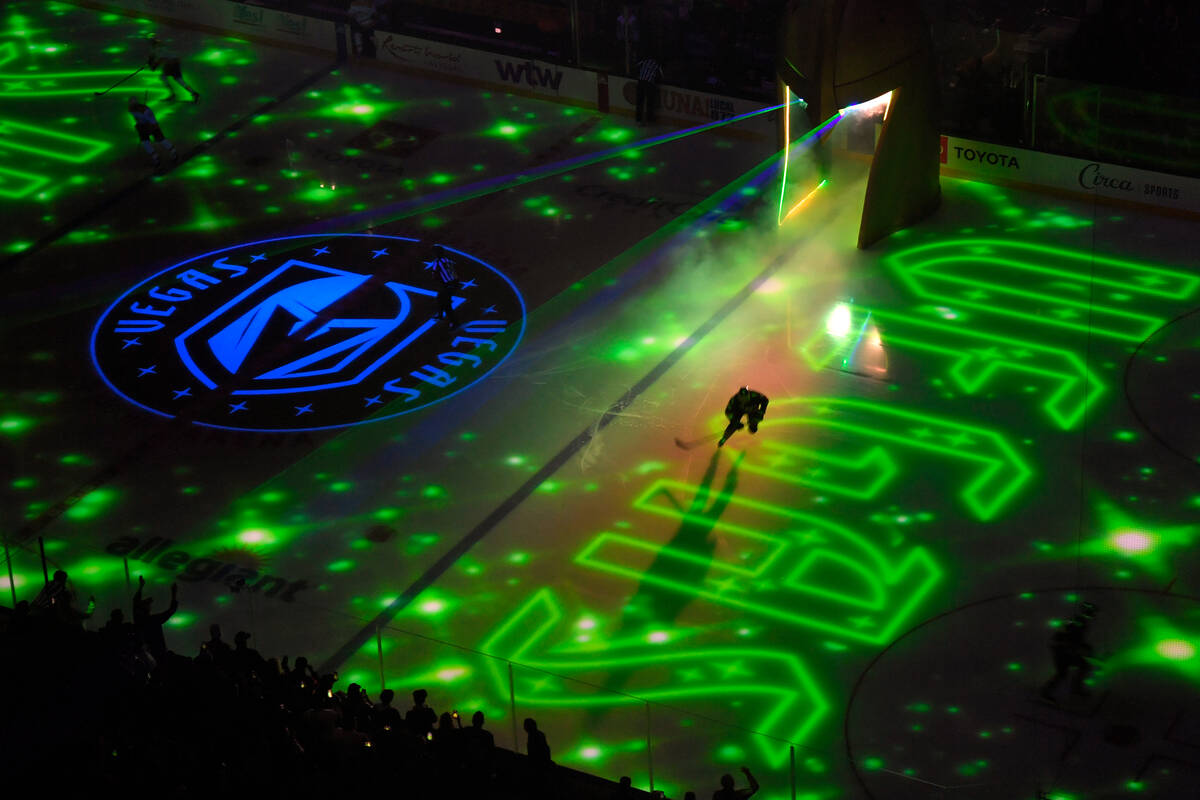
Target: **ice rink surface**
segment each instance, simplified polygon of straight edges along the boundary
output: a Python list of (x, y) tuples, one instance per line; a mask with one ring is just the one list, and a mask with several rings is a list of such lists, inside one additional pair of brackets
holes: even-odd
[[(163, 603), (170, 583), (180, 583), (181, 609), (169, 623), (169, 645), (192, 654), (212, 623), (249, 632), (263, 655), (303, 654), (371, 690), (427, 687), (434, 709), (484, 710), (502, 745), (515, 717), (536, 716), (560, 763), (648, 786), (650, 769), (668, 796), (710, 791), (720, 774), (749, 764), (770, 798), (788, 797), (793, 758), (799, 797), (1185, 797), (1200, 776), (1197, 536), (1200, 532), (1196, 222), (944, 177), (939, 212), (864, 252), (854, 248), (868, 166), (840, 157), (827, 184), (780, 226), (781, 159), (764, 143), (708, 131), (598, 159), (597, 154), (672, 130), (553, 104), (58, 4), (15, 3), (0, 35), (4, 270), (1, 432), (13, 465), (2, 510), (19, 596), (39, 588), (38, 534), (50, 562), (99, 603), (90, 628), (129, 597), (122, 555)], [(1052, 673), (1049, 637), (1087, 599), (1101, 608), (1089, 636), (1102, 662), (1087, 696), (1044, 702), (1037, 690)], [(170, 104), (145, 70), (105, 96), (94, 95), (141, 65), (149, 31), (170, 40), (202, 101)], [(124, 107), (130, 92), (146, 98), (184, 158), (155, 178)], [(762, 429), (715, 448), (726, 398), (744, 384), (772, 398)], [(455, 251), (458, 330), (436, 318), (440, 285), (426, 260), (434, 242)], [(793, 153), (783, 211), (817, 183), (806, 157)], [(266, 374), (279, 394), (253, 394)], [(223, 369), (237, 380), (203, 382)]]

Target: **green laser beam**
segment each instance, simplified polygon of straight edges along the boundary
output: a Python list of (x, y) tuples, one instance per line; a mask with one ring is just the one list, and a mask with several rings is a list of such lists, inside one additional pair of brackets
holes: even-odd
[[(383, 221), (395, 221), (416, 215), (429, 213), (445, 207), (516, 187), (623, 156), (632, 151), (643, 151), (656, 146), (774, 111), (779, 110), (780, 104), (763, 108), (737, 117), (713, 122), (701, 126), (611, 148), (592, 154), (573, 157), (508, 176), (504, 179), (493, 178), (454, 188), (410, 204), (401, 204), (410, 207), (389, 212), (386, 208), (371, 212), (372, 219), (379, 219), (378, 214), (383, 213)], [(344, 227), (346, 220), (337, 220), (339, 227)], [(777, 153), (770, 160), (777, 158)]]

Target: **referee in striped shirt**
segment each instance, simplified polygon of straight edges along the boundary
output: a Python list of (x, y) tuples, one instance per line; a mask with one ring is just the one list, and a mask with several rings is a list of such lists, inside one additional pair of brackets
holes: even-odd
[(432, 259), (425, 264), (431, 265), (442, 285), (438, 293), (439, 317), (448, 321), (451, 330), (456, 329), (459, 325), (453, 306), (453, 285), (458, 279), (454, 264), (440, 244), (434, 244), (428, 252)]
[(638, 76), (636, 95), (636, 119), (639, 124), (651, 123), (655, 122), (655, 110), (657, 105), (659, 91), (658, 82), (663, 76), (663, 69), (653, 56), (648, 56), (637, 64)]

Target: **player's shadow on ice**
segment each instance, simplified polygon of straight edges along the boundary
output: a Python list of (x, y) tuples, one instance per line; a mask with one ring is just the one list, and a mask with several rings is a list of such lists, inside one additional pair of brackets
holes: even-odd
[(645, 576), (626, 608), (621, 628), (652, 624), (672, 625), (693, 598), (686, 593), (665, 588), (662, 584), (669, 583), (678, 586), (701, 586), (709, 573), (716, 545), (712, 533), (737, 488), (739, 466), (742, 454), (734, 459), (721, 490), (714, 493), (712, 487), (720, 455), (720, 450), (714, 452), (690, 505), (685, 509), (668, 491), (662, 494), (682, 516), (681, 525), (661, 549), (645, 572)]
[[(645, 572), (642, 580), (625, 606), (620, 625), (614, 636), (617, 641), (662, 627), (670, 627), (695, 597), (687, 592), (666, 588), (665, 583), (680, 587), (701, 587), (709, 573), (717, 544), (712, 534), (737, 488), (740, 462), (745, 453), (740, 453), (734, 460), (719, 492), (711, 490), (722, 451), (717, 450), (713, 454), (702, 479), (689, 505), (685, 508), (667, 491), (662, 494), (682, 516), (679, 527), (662, 547)], [(624, 669), (611, 673), (608, 683), (609, 688), (622, 689), (635, 670)]]

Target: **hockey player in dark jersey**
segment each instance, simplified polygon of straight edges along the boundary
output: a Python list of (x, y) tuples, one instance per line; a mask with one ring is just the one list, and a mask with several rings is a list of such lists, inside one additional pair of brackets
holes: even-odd
[(144, 103), (133, 96), (128, 98), (128, 109), (134, 120), (136, 130), (142, 147), (151, 157), (156, 171), (161, 169), (162, 163), (157, 150), (151, 140), (159, 143), (169, 156), (172, 163), (178, 161), (178, 152), (170, 140), (165, 137), (152, 110)]
[(743, 386), (729, 399), (725, 411), (725, 415), (730, 421), (718, 443), (718, 447), (722, 446), (735, 432), (745, 426), (741, 421), (743, 416), (747, 416), (747, 423), (752, 434), (757, 432), (758, 425), (764, 417), (769, 401), (767, 397), (761, 393), (751, 389), (747, 386)]
[(175, 90), (168, 79), (172, 79), (191, 94), (193, 102), (198, 102), (200, 95), (182, 77), (180, 57), (166, 49), (156, 37), (150, 37), (150, 52), (146, 62), (152, 71), (161, 70), (161, 80), (169, 94), (166, 100), (171, 101), (175, 100)]

